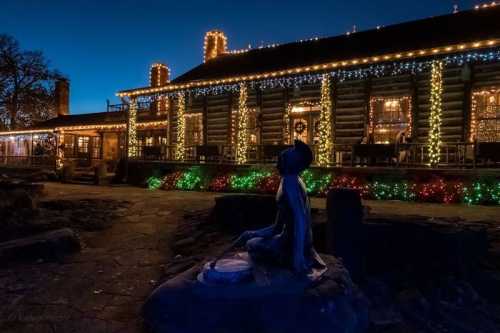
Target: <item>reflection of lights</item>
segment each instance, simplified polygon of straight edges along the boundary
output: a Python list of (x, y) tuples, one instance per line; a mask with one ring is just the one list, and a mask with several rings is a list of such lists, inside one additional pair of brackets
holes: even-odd
[(13, 140), (14, 142), (15, 138), (14, 136), (10, 136), (9, 138), (12, 142)]
[(395, 107), (399, 106), (400, 101), (398, 100), (387, 100), (389, 101), (385, 101), (385, 106), (388, 107)]
[(37, 135), (35, 135), (33, 136), (34, 140), (38, 140), (39, 138), (39, 136)]
[(293, 106), (292, 109), (292, 113), (300, 113), (305, 112), (309, 109), (308, 107), (298, 106)]

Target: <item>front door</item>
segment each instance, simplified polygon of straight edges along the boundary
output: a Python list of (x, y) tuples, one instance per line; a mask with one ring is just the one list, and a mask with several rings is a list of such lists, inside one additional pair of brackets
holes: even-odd
[(315, 112), (306, 112), (295, 115), (293, 115), (291, 124), (291, 128), (290, 133), (292, 133), (292, 139), (298, 139), (310, 145), (316, 145), (319, 141), (319, 114)]

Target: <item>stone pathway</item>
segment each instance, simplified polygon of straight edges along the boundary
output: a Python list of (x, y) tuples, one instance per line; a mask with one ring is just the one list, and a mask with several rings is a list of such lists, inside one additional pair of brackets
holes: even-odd
[(20, 264), (0, 269), (0, 332), (83, 332), (87, 333), (112, 332), (142, 332), (138, 316), (140, 307), (162, 274), (162, 268), (172, 256), (169, 246), (170, 240), (179, 222), (185, 213), (213, 206), (213, 195), (177, 192), (149, 191), (145, 189), (126, 187), (100, 187), (47, 183), (48, 196), (44, 200), (95, 198), (131, 201), (130, 207), (117, 212), (120, 217), (111, 228), (100, 231), (79, 233), (85, 248), (80, 253), (67, 258), (61, 263)]
[[(0, 269), (0, 332), (83, 332), (87, 333), (112, 332), (142, 332), (138, 311), (146, 298), (164, 274), (164, 269), (176, 253), (172, 253), (172, 239), (179, 223), (185, 214), (207, 209), (213, 205), (215, 197), (221, 195), (212, 193), (151, 191), (135, 187), (102, 187), (46, 183), (48, 195), (44, 200), (56, 199), (77, 200), (90, 198), (99, 199), (128, 200), (131, 206), (117, 210), (118, 218), (110, 229), (92, 232), (81, 232), (80, 236), (84, 246), (81, 253), (68, 257), (61, 263), (20, 264)], [(500, 223), (500, 207), (476, 207), (370, 201), (365, 203), (376, 213), (388, 213), (398, 215), (416, 214), (431, 217), (459, 217), (472, 221), (482, 219), (494, 220)], [(314, 198), (312, 207), (325, 208), (325, 199)]]

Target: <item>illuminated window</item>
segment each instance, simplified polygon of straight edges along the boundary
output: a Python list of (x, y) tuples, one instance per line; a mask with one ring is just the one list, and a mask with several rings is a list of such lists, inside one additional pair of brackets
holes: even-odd
[(398, 134), (403, 131), (406, 131), (407, 137), (411, 136), (411, 98), (407, 96), (397, 98), (375, 97), (371, 98), (369, 120), (369, 129), (373, 136), (375, 143), (394, 143)]
[(64, 135), (64, 154), (66, 157), (70, 157), (74, 156), (75, 152), (74, 150), (75, 142), (75, 136), (73, 135)]
[(188, 146), (199, 145), (203, 145), (203, 118), (201, 113), (194, 113), (190, 114), (185, 114), (185, 144)]
[(78, 137), (78, 152), (81, 153), (88, 153), (89, 151), (89, 137)]
[(476, 130), (476, 135), (477, 141), (484, 142), (500, 142), (500, 90), (496, 90), (494, 91), (482, 91), (473, 95), (473, 111)]

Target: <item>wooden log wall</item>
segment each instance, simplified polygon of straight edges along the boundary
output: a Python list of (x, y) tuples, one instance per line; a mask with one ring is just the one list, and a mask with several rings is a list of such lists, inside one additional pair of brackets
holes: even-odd
[(222, 94), (224, 95), (207, 96), (207, 120), (206, 122), (207, 126), (206, 130), (207, 134), (207, 144), (226, 144), (229, 133), (229, 122), (233, 96), (230, 94)]
[(491, 64), (475, 65), (473, 68), (472, 89), (479, 89), (500, 88), (500, 63), (493, 63)]
[(353, 81), (339, 82), (337, 85), (337, 99), (334, 111), (336, 119), (335, 128), (335, 132), (336, 144), (353, 144), (359, 142), (364, 135), (366, 119), (367, 119), (368, 105), (369, 96), (367, 96), (365, 81), (359, 80)]
[(285, 111), (285, 90), (279, 88), (267, 90), (262, 92), (260, 99), (261, 124), (262, 128), (261, 133), (261, 144), (282, 144), (283, 122), (283, 115)]
[[(408, 96), (412, 97), (414, 142), (427, 143), (429, 124), (430, 71), (413, 75), (405, 75), (340, 82), (335, 82), (335, 99), (333, 104), (335, 121), (334, 132), (336, 144), (353, 144), (359, 142), (367, 130), (370, 97), (395, 97)], [(444, 143), (464, 142), (468, 135), (468, 119), (470, 111), (470, 91), (474, 89), (500, 87), (500, 63), (494, 64), (476, 65), (471, 68), (466, 66), (456, 67), (445, 67), (443, 73), (443, 90), (442, 139)], [(306, 100), (320, 101), (320, 83), (312, 85), (306, 85), (297, 89), (291, 88), (285, 89), (279, 88), (262, 91), (249, 91), (248, 106), (257, 109), (260, 113), (261, 124), (260, 143), (265, 144), (282, 144), (283, 116), (288, 103), (298, 103)], [(238, 93), (193, 98), (187, 106), (186, 112), (198, 112), (206, 114), (204, 121), (204, 129), (207, 144), (228, 144), (231, 133), (231, 110), (238, 110)], [(171, 138), (175, 144), (177, 103), (175, 98), (171, 116)]]

